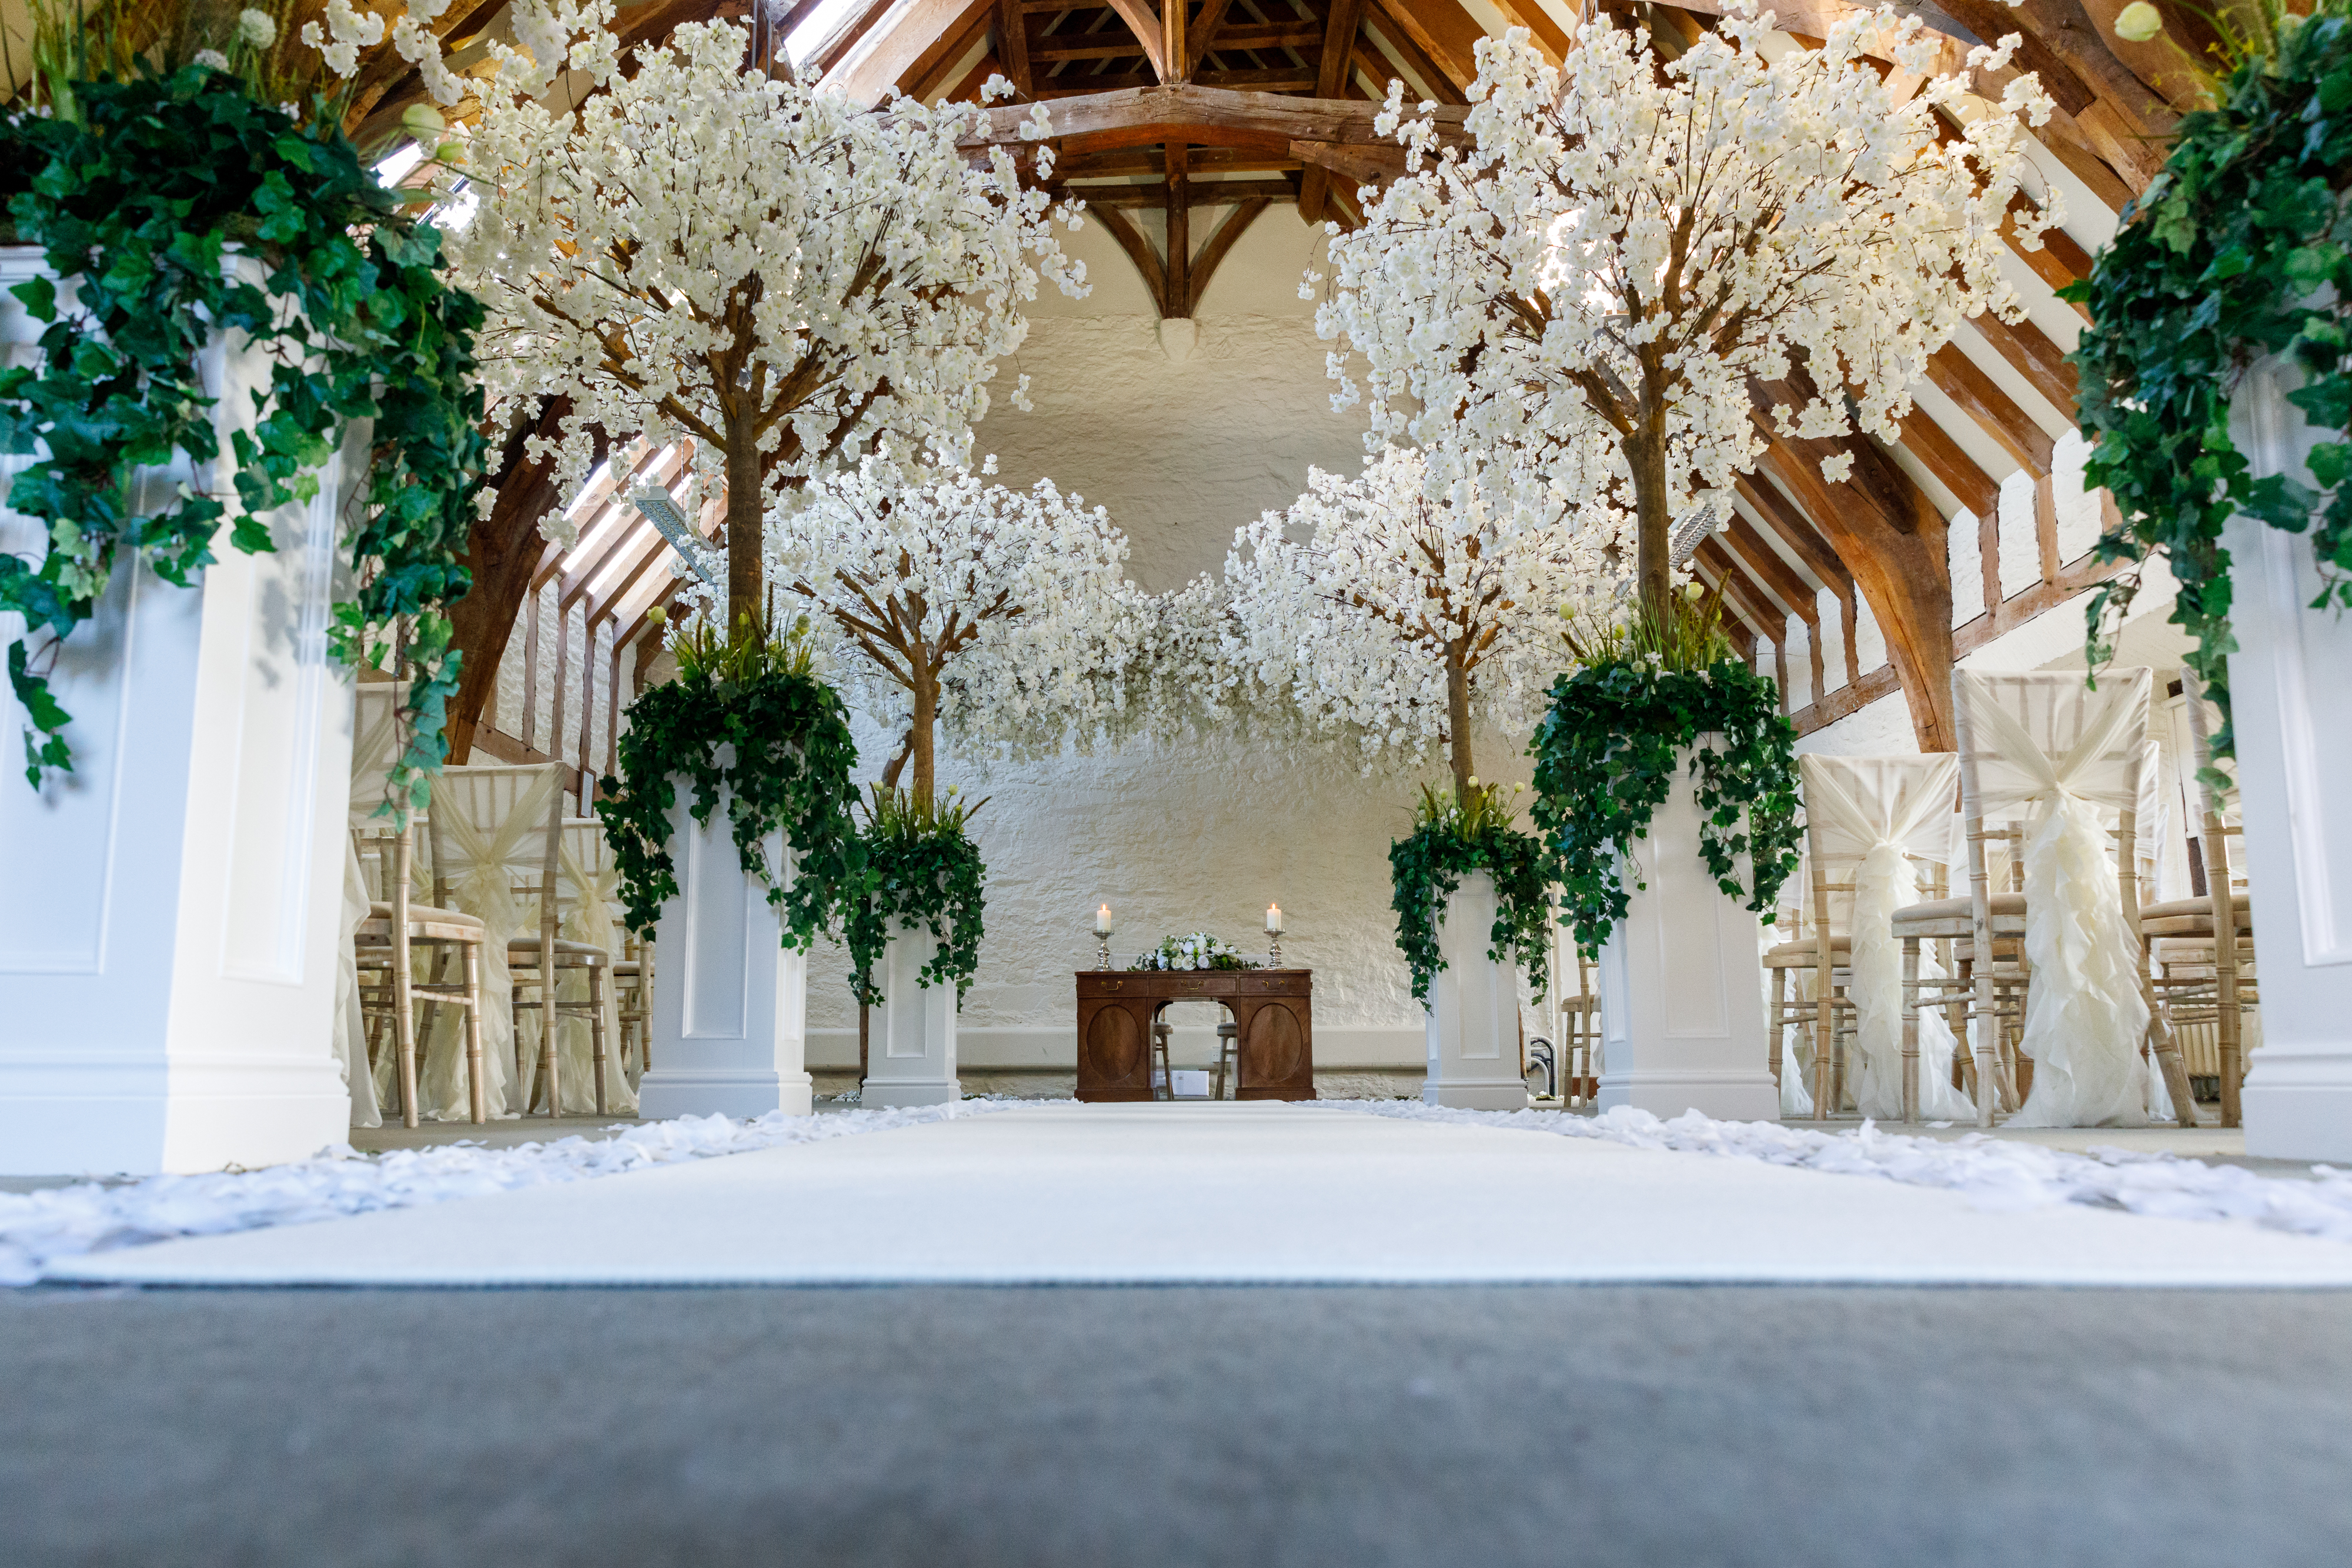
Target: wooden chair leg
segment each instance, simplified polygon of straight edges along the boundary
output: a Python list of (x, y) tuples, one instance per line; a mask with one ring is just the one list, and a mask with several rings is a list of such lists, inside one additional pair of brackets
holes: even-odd
[(1772, 972), (1771, 1027), (1769, 1049), (1769, 1070), (1777, 1089), (1782, 1082), (1788, 985), (1788, 969), (1777, 967)]
[(551, 1119), (561, 1116), (560, 1068), (560, 1052), (558, 1049), (558, 1023), (560, 1016), (557, 995), (559, 974), (553, 965), (551, 956), (543, 951), (541, 983), (542, 1033), (541, 1051), (548, 1095), (548, 1115)]
[(1916, 936), (1904, 939), (1902, 978), (1901, 1066), (1901, 1117), (1906, 1125), (1919, 1121), (1918, 987), (1920, 943)]
[(480, 955), (478, 945), (467, 943), (463, 949), (463, 971), (466, 992), (466, 1051), (470, 1117), (475, 1124), (487, 1124), (486, 1068), (481, 1026), (482, 996)]
[(591, 967), (586, 970), (588, 980), (595, 1113), (601, 1117), (607, 1114), (607, 1045), (604, 1023), (604, 972), (600, 967)]
[(2201, 1125), (2178, 1040), (2161, 1009), (2145, 971), (2140, 976), (2140, 987), (2149, 1017), (2147, 1039), (2162, 1072), (2168, 1093), (2173, 1103), (2178, 1125), (2185, 1129)]
[(395, 1077), (401, 1102), (403, 1125), (413, 1130), (419, 1125), (415, 1024), (413, 1010), (413, 994), (406, 943), (396, 936), (392, 977), (397, 1061)]

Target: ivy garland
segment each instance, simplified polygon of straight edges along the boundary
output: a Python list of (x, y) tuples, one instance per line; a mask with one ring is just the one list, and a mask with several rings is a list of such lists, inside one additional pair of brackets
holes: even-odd
[[(195, 64), (169, 75), (79, 84), (74, 120), (22, 114), (0, 125), (0, 161), (17, 235), (46, 247), (47, 267), (74, 284), (69, 303), (46, 277), (12, 290), (47, 327), (37, 364), (0, 371), (0, 450), (41, 456), (14, 480), (9, 505), (47, 523), (49, 547), (39, 565), (0, 554), (0, 610), (19, 612), (41, 649), (13, 641), (6, 654), (11, 685), (30, 720), (25, 737), (28, 780), (72, 768), (64, 712), (39, 665), (94, 610), (118, 566), (139, 558), (176, 586), (217, 559), (211, 547), (225, 519), (233, 547), (253, 554), (275, 549), (261, 516), (318, 494), (318, 473), (350, 420), (373, 421), (367, 510), (345, 540), (362, 572), (353, 598), (337, 604), (330, 639), (339, 658), (361, 663), (371, 631), (409, 619), (411, 733), (392, 772), (387, 808), (422, 807), (446, 749), (442, 723), (460, 667), (444, 611), (471, 586), (463, 560), (487, 448), (473, 344), (485, 308), (438, 277), (438, 231), (400, 216), (402, 195), (383, 189), (339, 131), (305, 131), (286, 112), (251, 99), (233, 77)], [(198, 355), (213, 330), (244, 332), (275, 361), (253, 430), (232, 434), (240, 514), (186, 485), (157, 513), (135, 511), (134, 474), (183, 458), (201, 466), (221, 455)], [(261, 285), (223, 271), (235, 246), (268, 269)]]
[(1548, 859), (1539, 838), (1510, 827), (1496, 789), (1473, 784), (1476, 797), (1466, 810), (1425, 787), (1413, 833), (1391, 843), (1392, 909), (1397, 916), (1397, 943), (1406, 957), (1414, 999), (1426, 1001), (1430, 981), (1447, 967), (1439, 948), (1438, 922), (1445, 903), (1468, 873), (1484, 870), (1494, 877), (1498, 908), (1490, 930), (1488, 957), (1497, 963), (1516, 962), (1525, 969), (1538, 997), (1546, 988), (1545, 962), (1549, 925)]
[[(2093, 315), (2071, 359), (2081, 369), (2080, 430), (2095, 444), (2085, 481), (2111, 491), (2125, 522), (2098, 542), (2098, 559), (2138, 562), (2160, 553), (2180, 588), (2169, 618), (2196, 640), (2185, 661), (2224, 709), (2214, 754), (2232, 755), (2226, 656), (2232, 651), (2231, 559), (2221, 541), (2224, 524), (2238, 512), (2294, 534), (2309, 529), (2326, 587), (2313, 607), (2352, 605), (2352, 442), (2323, 442), (2306, 460), (2324, 494), (2283, 475), (2257, 479), (2228, 433), (2234, 383), (2252, 360), (2288, 353), (2308, 379), (2287, 397), (2317, 427), (2352, 432), (2352, 214), (2345, 196), (2352, 157), (2352, 26), (2341, 0), (2324, 0), (2318, 15), (2280, 19), (2275, 52), (2244, 60), (2218, 87), (2218, 107), (2182, 118), (2166, 169), (2124, 213), (2125, 223), (2087, 278), (2061, 292)], [(2136, 571), (2103, 586), (2089, 606), (2093, 668), (2112, 653), (2113, 635), (2139, 585)]]
[[(692, 786), (692, 821), (707, 826), (724, 791), (741, 870), (765, 885), (768, 902), (782, 912), (785, 947), (802, 949), (854, 908), (867, 874), (867, 856), (852, 815), (856, 750), (838, 694), (804, 670), (769, 667), (735, 680), (723, 671), (682, 668), (678, 679), (649, 689), (628, 708), (629, 727), (618, 742), (622, 778), (607, 778), (597, 808), (614, 857), (627, 924), (650, 936), (663, 902), (679, 894), (669, 837), (679, 778)], [(790, 886), (778, 886), (763, 857), (762, 841), (780, 831), (795, 859)]]
[(939, 944), (935, 956), (919, 972), (919, 985), (929, 988), (954, 982), (960, 1005), (977, 972), (983, 927), (985, 865), (978, 847), (965, 835), (962, 814), (948, 814), (936, 822), (918, 822), (904, 815), (881, 812), (864, 836), (868, 877), (862, 894), (845, 912), (845, 936), (851, 956), (850, 985), (862, 1005), (875, 1005), (884, 998), (870, 978), (887, 941), (898, 931), (927, 929)]
[[(1545, 836), (1562, 894), (1562, 915), (1586, 956), (1594, 957), (1629, 904), (1617, 867), (1674, 788), (1676, 752), (1696, 745), (1690, 768), (1702, 813), (1699, 852), (1722, 890), (1760, 914), (1772, 911), (1780, 889), (1797, 866), (1801, 836), (1794, 728), (1780, 712), (1776, 687), (1733, 657), (1694, 671), (1673, 671), (1625, 660), (1589, 665), (1554, 681), (1551, 708), (1538, 727), (1529, 750), (1536, 759), (1532, 816)], [(1736, 856), (1751, 856), (1752, 885), (1738, 881)]]

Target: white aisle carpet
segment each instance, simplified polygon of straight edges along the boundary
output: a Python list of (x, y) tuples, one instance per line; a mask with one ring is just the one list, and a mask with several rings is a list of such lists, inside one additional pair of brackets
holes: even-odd
[(905, 1282), (1024, 1283), (1664, 1281), (1916, 1282), (2111, 1285), (2352, 1286), (2352, 1245), (2227, 1224), (2189, 1222), (2065, 1206), (1991, 1213), (1951, 1191), (1601, 1142), (1259, 1103), (1212, 1105), (1041, 1106), (436, 1205), (101, 1253), (51, 1267), (50, 1279), (180, 1284), (614, 1285)]

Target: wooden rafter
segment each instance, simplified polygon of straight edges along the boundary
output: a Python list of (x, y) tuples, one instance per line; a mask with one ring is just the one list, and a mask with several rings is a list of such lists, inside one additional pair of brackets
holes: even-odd
[[(1341, 98), (1363, 14), (1364, 0), (1331, 0), (1320, 47), (1316, 90), (1317, 99), (1329, 100)], [(1304, 171), (1298, 201), (1300, 217), (1311, 225), (1324, 220), (1329, 173), (1319, 163), (1310, 162)]]
[(2054, 465), (2054, 441), (1979, 367), (1956, 346), (1947, 344), (1929, 358), (1928, 380), (1974, 421), (2006, 452), (2037, 479), (2052, 474)]

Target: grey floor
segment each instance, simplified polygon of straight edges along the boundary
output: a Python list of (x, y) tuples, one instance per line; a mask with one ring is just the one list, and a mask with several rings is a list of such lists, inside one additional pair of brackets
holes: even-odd
[(2340, 1565), (2352, 1549), (2352, 1297), (2338, 1293), (1584, 1288), (988, 1290), (0, 1292), (0, 1564), (627, 1564), (631, 1568), (789, 1564), (1701, 1564)]

